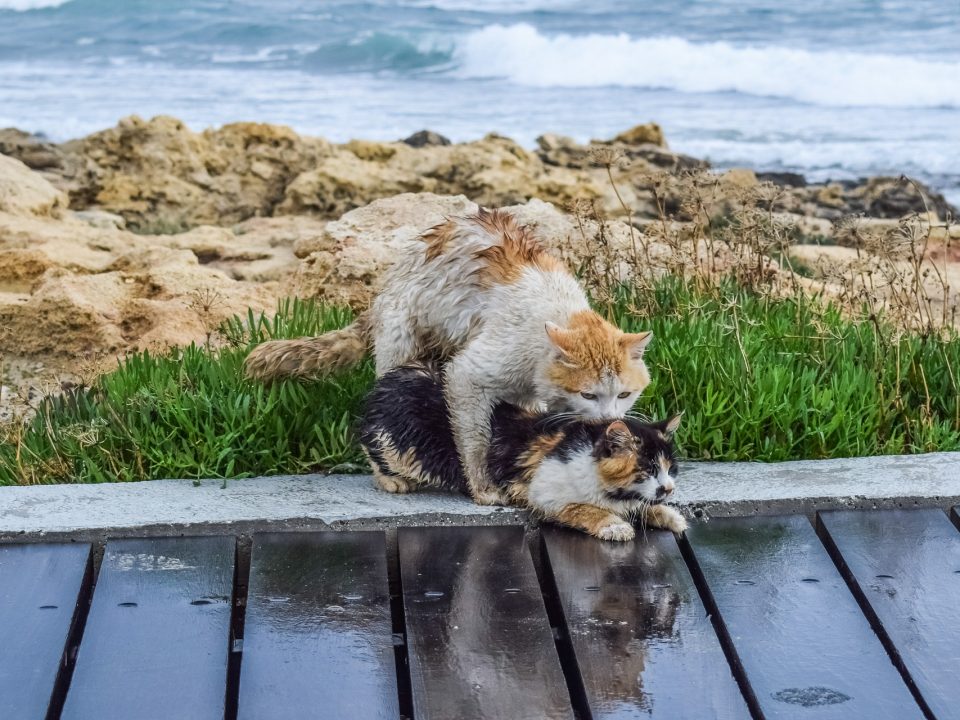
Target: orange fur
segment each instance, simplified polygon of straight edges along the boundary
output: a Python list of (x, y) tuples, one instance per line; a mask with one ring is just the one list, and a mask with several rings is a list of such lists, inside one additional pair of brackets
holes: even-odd
[(501, 211), (481, 209), (474, 219), (475, 223), (491, 234), (500, 237), (500, 243), (483, 250), (477, 256), (486, 263), (481, 280), (487, 285), (512, 283), (519, 279), (524, 267), (534, 267), (545, 272), (569, 272), (562, 262), (548, 253), (528, 227), (520, 225), (512, 215)]
[(552, 328), (547, 331), (554, 344), (562, 351), (562, 355), (550, 370), (550, 379), (570, 393), (579, 391), (606, 373), (619, 376), (626, 386), (642, 390), (651, 381), (644, 363), (631, 361), (632, 348), (636, 343), (643, 342), (650, 333), (630, 334), (624, 333), (592, 311), (581, 311), (573, 315), (567, 328)]
[(425, 252), (425, 256), (427, 260), (433, 260), (444, 254), (449, 246), (456, 236), (458, 228), (457, 224), (452, 221), (448, 220), (443, 223), (437, 225), (431, 228), (422, 234), (420, 238), (427, 246)]
[(602, 529), (611, 524), (620, 524), (624, 521), (618, 516), (605, 509), (590, 504), (568, 504), (555, 517), (554, 519), (568, 526), (583, 530), (592, 535), (598, 536)]
[(558, 444), (565, 438), (565, 432), (559, 431), (551, 435), (538, 436), (531, 444), (520, 460), (519, 464), (524, 468), (523, 474), (526, 481), (530, 480), (546, 456), (555, 449)]

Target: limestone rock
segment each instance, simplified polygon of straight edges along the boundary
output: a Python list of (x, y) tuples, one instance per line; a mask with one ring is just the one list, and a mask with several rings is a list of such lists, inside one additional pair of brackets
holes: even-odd
[(65, 163), (64, 153), (54, 144), (47, 141), (43, 138), (14, 128), (0, 129), (0, 153), (19, 160), (32, 170), (45, 170), (53, 168), (62, 168)]
[(49, 215), (57, 213), (66, 206), (66, 198), (40, 175), (32, 171), (22, 161), (0, 154), (0, 212), (22, 215)]
[(641, 124), (619, 134), (614, 138), (614, 142), (619, 142), (630, 145), (640, 145), (649, 144), (661, 147), (666, 149), (667, 145), (661, 126), (654, 122)]
[(426, 129), (414, 133), (402, 141), (406, 144), (416, 148), (430, 146), (441, 146), (450, 145), (451, 141), (446, 137), (438, 133)]
[(320, 139), (302, 138), (287, 127), (254, 123), (237, 123), (195, 134), (176, 118), (161, 116), (145, 121), (133, 115), (112, 128), (63, 145), (63, 150), (83, 163), (74, 177), (64, 177), (64, 183), (70, 187), (71, 204), (76, 210), (94, 206), (123, 216), (130, 225), (143, 229), (181, 228), (204, 223), (230, 224), (257, 215), (269, 215), (280, 200), (289, 181), (331, 152), (329, 144)]
[(411, 194), (407, 193), (375, 201), (366, 206), (347, 213), (338, 220), (327, 223), (325, 233), (309, 245), (303, 243), (298, 249), (298, 253), (311, 249), (285, 287), (288, 293), (307, 298), (319, 298), (332, 302), (347, 303), (355, 307), (367, 306), (375, 291), (376, 280), (393, 259), (395, 248), (416, 238), (426, 229), (442, 222), (448, 217), (476, 213), (478, 206), (463, 196), (442, 196), (429, 193)]

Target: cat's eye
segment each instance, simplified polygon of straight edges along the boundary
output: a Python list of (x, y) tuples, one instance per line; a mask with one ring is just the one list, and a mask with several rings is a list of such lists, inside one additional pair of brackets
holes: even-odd
[(624, 399), (630, 396), (631, 393), (629, 391), (626, 391), (619, 393), (617, 397), (620, 399)]
[(597, 398), (596, 394), (586, 392), (582, 392), (580, 393), (583, 398), (587, 400), (596, 400)]

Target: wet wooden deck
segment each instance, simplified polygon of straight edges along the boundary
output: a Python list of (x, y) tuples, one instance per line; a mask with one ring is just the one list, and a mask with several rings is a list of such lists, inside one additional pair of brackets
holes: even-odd
[(816, 515), (719, 519), (695, 526), (681, 541), (659, 531), (629, 544), (604, 543), (557, 527), (526, 534), (520, 527), (402, 528), (388, 536), (380, 532), (263, 533), (239, 558), (233, 536), (109, 540), (95, 574), (91, 547), (82, 543), (0, 545), (0, 719), (137, 720), (408, 718), (446, 720), (465, 718), (657, 718), (705, 720), (742, 718), (857, 719), (960, 718), (960, 520), (956, 510), (826, 512)]

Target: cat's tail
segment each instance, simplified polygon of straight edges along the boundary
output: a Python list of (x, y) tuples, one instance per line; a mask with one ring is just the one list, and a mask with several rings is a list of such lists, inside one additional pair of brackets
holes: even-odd
[(359, 364), (371, 348), (371, 332), (367, 313), (363, 313), (349, 326), (314, 337), (267, 341), (254, 348), (245, 361), (244, 370), (246, 377), (263, 382), (287, 378), (310, 379), (321, 377), (333, 371)]

